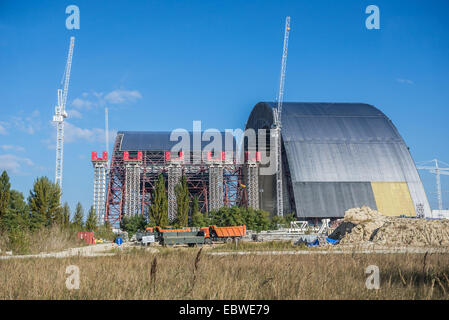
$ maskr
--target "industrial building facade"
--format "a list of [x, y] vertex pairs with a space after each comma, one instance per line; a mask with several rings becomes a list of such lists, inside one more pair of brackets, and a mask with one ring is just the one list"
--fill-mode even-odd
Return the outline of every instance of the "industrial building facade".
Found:
[[[347, 209], [366, 205], [387, 215], [430, 215], [430, 208], [418, 173], [406, 144], [391, 121], [379, 109], [367, 104], [345, 103], [284, 103], [282, 111], [282, 156], [284, 213], [294, 212], [299, 219], [326, 218], [342, 217]], [[171, 222], [176, 218], [176, 200], [174, 190], [182, 175], [186, 177], [191, 198], [198, 198], [201, 212], [205, 212], [225, 206], [240, 205], [276, 213], [276, 189], [275, 174], [263, 174], [263, 169], [267, 164], [261, 163], [259, 153], [270, 153], [270, 130], [273, 126], [273, 110], [277, 104], [270, 102], [260, 102], [253, 108], [246, 125], [246, 129], [267, 130], [267, 140], [256, 142], [255, 150], [243, 144], [244, 162], [238, 161], [241, 146], [227, 132], [220, 135], [223, 149], [206, 150], [208, 142], [201, 141], [195, 149], [195, 132], [184, 132], [190, 147], [187, 152], [173, 149], [178, 141], [172, 141], [171, 132], [118, 132], [107, 177], [106, 204], [93, 206], [104, 208], [104, 220], [113, 223], [120, 221], [123, 216], [148, 213], [155, 182], [160, 174], [165, 176], [168, 202], [168, 212]], [[96, 182], [96, 199], [105, 200], [98, 194], [104, 179], [103, 171], [98, 171], [102, 164], [92, 159], [100, 183]]]

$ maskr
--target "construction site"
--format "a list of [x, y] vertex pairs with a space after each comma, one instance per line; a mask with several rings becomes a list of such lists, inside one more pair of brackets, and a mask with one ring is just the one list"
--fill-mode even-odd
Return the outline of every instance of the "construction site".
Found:
[[[162, 108], [156, 118], [151, 118], [145, 131], [129, 131], [134, 126], [124, 122], [116, 129], [109, 151], [109, 112], [106, 104], [98, 104], [104, 111], [104, 142], [92, 138], [97, 148], [77, 158], [91, 168], [91, 179], [78, 188], [92, 190], [90, 217], [96, 221], [78, 225], [68, 219], [58, 238], [66, 241], [64, 245], [52, 247], [56, 239], [20, 255], [12, 251], [0, 252], [0, 264], [12, 277], [0, 277], [0, 299], [20, 298], [79, 299], [354, 299], [447, 299], [449, 290], [449, 210], [444, 210], [441, 176], [449, 176], [449, 165], [441, 160], [415, 162], [408, 145], [383, 106], [367, 102], [320, 102], [284, 101], [288, 52], [292, 21], [287, 15], [282, 31], [282, 51], [277, 98], [270, 101], [254, 97], [254, 102], [234, 118], [244, 120], [237, 129], [201, 129], [201, 114], [190, 114], [193, 130], [168, 127], [163, 130], [153, 130], [152, 125], [172, 110]], [[63, 178], [64, 141], [69, 115], [66, 108], [76, 38], [71, 35], [62, 83], [57, 95], [53, 118], [56, 134], [56, 159], [54, 185], [59, 198], [64, 195]], [[79, 291], [65, 291], [64, 265], [81, 267], [84, 281]], [[437, 206], [432, 210], [419, 170], [435, 175]], [[371, 290], [364, 276], [372, 265], [382, 270], [382, 285]], [[96, 231], [107, 230], [109, 239]], [[18, 229], [10, 229], [8, 235], [14, 236]], [[25, 246], [36, 240], [28, 236]], [[73, 237], [79, 246], [70, 246]]]
[[[277, 231], [282, 240], [314, 230], [321, 234], [329, 234], [329, 226], [338, 224], [350, 209], [367, 207], [387, 217], [403, 217], [423, 219], [434, 218], [417, 169], [424, 169], [436, 174], [439, 206], [433, 214], [443, 217], [440, 176], [449, 174], [449, 168], [439, 167], [437, 159], [434, 166], [416, 166], [409, 149], [392, 121], [377, 107], [363, 103], [309, 103], [283, 101], [291, 17], [286, 17], [285, 24], [279, 90], [276, 102], [259, 102], [253, 107], [244, 126], [243, 136], [239, 140], [232, 130], [220, 131], [195, 129], [191, 131], [118, 131], [111, 151], [93, 151], [90, 156], [93, 168], [93, 206], [101, 226], [106, 222], [119, 232], [122, 219], [140, 215], [148, 219], [157, 180], [161, 175], [166, 182], [167, 212], [169, 224], [177, 220], [177, 202], [175, 188], [184, 176], [186, 180], [189, 200], [197, 199], [200, 213], [206, 214], [224, 207], [240, 207], [269, 212], [271, 217], [292, 214], [296, 220], [286, 231]], [[58, 92], [58, 102], [53, 120], [57, 125], [56, 174], [55, 182], [62, 186], [63, 135], [65, 112], [75, 37], [71, 37], [63, 87]], [[108, 109], [105, 110], [106, 145], [108, 145]], [[257, 239], [276, 239], [265, 234]], [[189, 220], [194, 213], [189, 209]]]

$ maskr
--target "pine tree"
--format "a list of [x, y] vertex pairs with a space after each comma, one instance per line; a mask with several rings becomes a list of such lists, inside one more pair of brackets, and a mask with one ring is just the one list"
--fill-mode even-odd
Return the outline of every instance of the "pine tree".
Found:
[[169, 224], [168, 213], [167, 196], [165, 186], [165, 180], [162, 174], [159, 176], [153, 193], [152, 204], [150, 208], [150, 216], [151, 224], [158, 225], [164, 227]]
[[61, 193], [59, 186], [57, 184], [53, 183], [46, 177], [41, 177], [36, 180], [28, 198], [28, 202], [30, 209], [30, 220], [32, 228], [38, 228], [42, 226], [48, 226], [52, 224], [61, 213], [60, 201]]
[[4, 170], [1, 175], [0, 178], [0, 218], [7, 213], [8, 207], [9, 207], [10, 195], [10, 188], [11, 186], [9, 181], [9, 177], [6, 171]]
[[24, 197], [22, 193], [15, 190], [11, 190], [10, 195], [9, 206], [5, 213], [0, 220], [1, 224], [1, 228], [7, 230], [11, 231], [17, 229], [23, 230], [29, 228], [28, 213], [28, 208], [26, 202], [24, 201]]
[[87, 231], [96, 231], [97, 227], [97, 221], [98, 219], [95, 211], [93, 206], [91, 206], [89, 210], [88, 216], [86, 222], [86, 227]]
[[71, 213], [70, 212], [70, 208], [67, 202], [65, 202], [63, 207], [62, 222], [62, 226], [67, 227], [69, 226], [70, 222], [70, 217]]
[[183, 176], [180, 182], [175, 188], [176, 199], [177, 207], [177, 218], [179, 226], [184, 227], [188, 226], [188, 216], [190, 199], [189, 198], [189, 194], [186, 177], [184, 176]]
[[84, 212], [83, 208], [80, 202], [78, 202], [76, 206], [76, 207], [73, 219], [73, 224], [78, 230], [82, 229], [84, 224], [83, 225]]
[[192, 215], [198, 212], [200, 212], [199, 205], [199, 203], [198, 196], [195, 195], [192, 202]]

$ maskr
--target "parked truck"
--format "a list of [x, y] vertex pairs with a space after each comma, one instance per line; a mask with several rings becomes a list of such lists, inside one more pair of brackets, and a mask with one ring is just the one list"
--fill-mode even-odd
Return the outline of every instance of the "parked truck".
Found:
[[246, 226], [218, 227], [215, 225], [200, 228], [200, 231], [193, 231], [189, 228], [179, 229], [164, 229], [158, 226], [151, 228], [146, 228], [145, 232], [137, 232], [136, 237], [137, 241], [144, 242], [143, 240], [147, 237], [154, 237], [154, 241], [159, 243], [164, 246], [171, 246], [179, 244], [186, 244], [190, 246], [200, 246], [203, 244], [212, 244], [213, 241], [218, 242], [230, 242], [236, 239], [242, 239], [246, 234]]
[[241, 226], [223, 227], [218, 227], [215, 225], [213, 225], [208, 228], [200, 228], [205, 231], [205, 237], [210, 239], [212, 241], [230, 242], [235, 239], [242, 239], [242, 237], [246, 235], [246, 225]]

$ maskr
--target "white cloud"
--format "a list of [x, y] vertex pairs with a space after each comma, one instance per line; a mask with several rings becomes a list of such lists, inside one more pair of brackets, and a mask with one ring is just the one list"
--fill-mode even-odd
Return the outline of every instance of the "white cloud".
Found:
[[81, 119], [82, 117], [82, 116], [81, 112], [80, 112], [75, 109], [69, 109], [71, 110], [67, 110], [68, 116], [68, 118], [76, 118]]
[[0, 155], [0, 168], [1, 170], [5, 170], [11, 173], [16, 174], [26, 174], [23, 170], [23, 166], [32, 166], [34, 165], [32, 161], [30, 159], [26, 158], [19, 157], [15, 155], [9, 154], [2, 154], [4, 155]]
[[0, 134], [2, 135], [6, 135], [7, 133], [6, 129], [5, 128], [5, 127], [0, 124]]
[[94, 107], [94, 103], [88, 100], [79, 98], [75, 98], [72, 102], [72, 106], [78, 109], [90, 109], [93, 105]]
[[409, 84], [411, 85], [415, 83], [413, 81], [408, 79], [403, 79], [399, 78], [395, 80], [398, 82], [404, 84]]
[[33, 134], [41, 128], [40, 114], [38, 110], [34, 110], [33, 112], [26, 116], [14, 116], [11, 118], [11, 122], [13, 126], [14, 126], [20, 130], [32, 135]]
[[[68, 143], [77, 142], [100, 142], [100, 143], [105, 141], [105, 130], [100, 128], [94, 128], [90, 129], [78, 127], [68, 122], [65, 122], [64, 142]], [[115, 130], [109, 130], [109, 136], [111, 137], [115, 136], [116, 132]]]
[[81, 97], [77, 97], [71, 102], [71, 106], [77, 109], [83, 109], [88, 110], [94, 107], [100, 107], [104, 106], [108, 104], [126, 104], [133, 103], [142, 98], [142, 96], [140, 92], [136, 90], [130, 90], [118, 89], [107, 93], [99, 92], [85, 93], [87, 92], [82, 93]]
[[125, 103], [134, 102], [137, 100], [142, 98], [142, 96], [139, 91], [135, 90], [115, 90], [105, 95], [104, 99], [108, 102], [112, 104], [118, 104]]
[[20, 146], [10, 145], [1, 145], [0, 147], [5, 151], [11, 151], [24, 152], [25, 150], [24, 148]]

